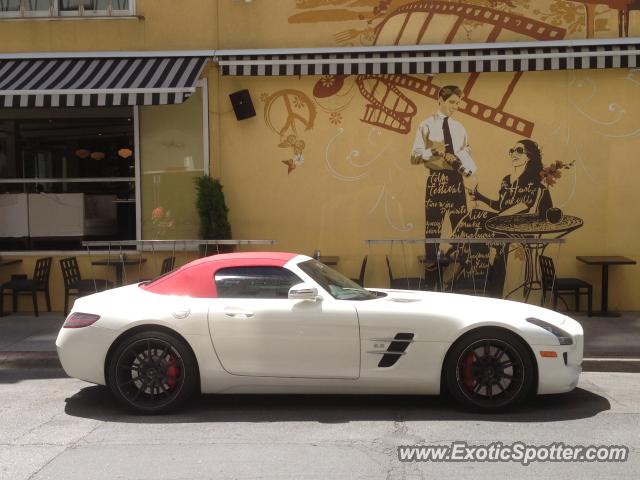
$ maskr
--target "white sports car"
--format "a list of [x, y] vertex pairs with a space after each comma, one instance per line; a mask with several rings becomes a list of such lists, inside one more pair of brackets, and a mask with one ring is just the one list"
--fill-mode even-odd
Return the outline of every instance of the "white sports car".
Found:
[[119, 401], [141, 413], [157, 413], [172, 410], [197, 392], [218, 394], [259, 393], [350, 394], [436, 394], [447, 392], [466, 407], [491, 412], [508, 408], [532, 394], [570, 392], [579, 381], [583, 350], [583, 331], [580, 324], [565, 315], [528, 304], [479, 297], [422, 291], [365, 289], [309, 256], [273, 252], [216, 255], [197, 260], [154, 280], [102, 292], [77, 299], [56, 340], [59, 357], [67, 375], [109, 387]]

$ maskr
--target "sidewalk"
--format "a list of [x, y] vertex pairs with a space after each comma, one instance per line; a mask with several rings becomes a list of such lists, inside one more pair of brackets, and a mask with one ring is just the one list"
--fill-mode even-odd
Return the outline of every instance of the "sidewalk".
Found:
[[[591, 371], [640, 371], [640, 312], [624, 312], [620, 318], [589, 317], [570, 313], [575, 319], [581, 323], [585, 331], [584, 368]], [[33, 364], [44, 366], [59, 367], [55, 344], [56, 336], [64, 321], [62, 313], [42, 313], [40, 317], [22, 314], [12, 314], [0, 318], [0, 366], [5, 368], [9, 365], [29, 366]]]
[[37, 367], [44, 367], [59, 368], [60, 364], [58, 360], [55, 344], [56, 337], [64, 321], [63, 313], [51, 312], [44, 312], [38, 317], [27, 314], [11, 314], [0, 318], [0, 368], [7, 368], [18, 367], [22, 368]]

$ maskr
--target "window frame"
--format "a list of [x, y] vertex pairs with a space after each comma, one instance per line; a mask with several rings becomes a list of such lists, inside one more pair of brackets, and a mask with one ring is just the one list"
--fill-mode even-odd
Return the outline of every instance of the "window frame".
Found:
[[[135, 232], [137, 241], [142, 241], [142, 173], [141, 164], [142, 160], [140, 140], [140, 106], [132, 105], [133, 113], [134, 143], [134, 178], [126, 177], [128, 181], [135, 181], [135, 219], [136, 225]], [[203, 160], [203, 170], [205, 175], [209, 175], [211, 170], [211, 151], [210, 147], [211, 135], [209, 117], [209, 96], [208, 79], [206, 77], [199, 79], [196, 83], [196, 88], [202, 89], [202, 124]], [[155, 247], [159, 251], [169, 251], [173, 248], [169, 245], [160, 245]], [[25, 183], [24, 181], [16, 180], [10, 181], [0, 178], [0, 184], [5, 183]], [[141, 245], [137, 247], [138, 252], [143, 250], [143, 246]], [[31, 183], [42, 183], [35, 181]]]
[[[261, 265], [245, 265], [241, 266], [232, 266], [220, 268], [213, 274], [213, 280], [216, 291], [216, 298], [223, 299], [248, 300], [288, 300], [288, 291], [291, 287], [300, 283], [304, 283], [304, 280], [295, 272], [286, 268], [283, 266]], [[218, 281], [218, 275], [227, 271], [257, 270], [258, 269], [268, 269], [276, 272], [284, 272], [289, 275], [292, 279], [295, 278], [299, 281], [292, 283], [288, 288], [286, 297], [266, 297], [258, 295], [254, 296], [221, 296]], [[273, 276], [269, 277], [262, 277], [265, 278], [273, 278]], [[258, 277], [254, 273], [253, 277]], [[260, 291], [260, 287], [256, 287], [259, 289], [258, 294]], [[280, 278], [284, 279], [284, 275]]]
[[[140, 220], [138, 213], [140, 184], [137, 174], [140, 165], [139, 150], [135, 143], [139, 134], [135, 114], [135, 107], [131, 106], [113, 107], [110, 112], [104, 114], [106, 118], [123, 118], [128, 109], [132, 129], [134, 145], [134, 176], [102, 177], [81, 177], [77, 176], [65, 177], [50, 177], [0, 178], [0, 185], [23, 185], [26, 189], [27, 185], [48, 184], [90, 184], [113, 183], [134, 183], [135, 195], [129, 201], [135, 202], [135, 216], [136, 228], [133, 233], [137, 236], [137, 230]], [[71, 118], [75, 119], [90, 118], [101, 118], [95, 106], [89, 116], [85, 112], [90, 107], [70, 107], [70, 113], [65, 114], [65, 108], [54, 110], [34, 107], [31, 109], [39, 114], [19, 112], [14, 115], [6, 115], [11, 120], [26, 120], [35, 119], [42, 120], [48, 117], [56, 119]], [[40, 249], [32, 249], [28, 250], [7, 250], [7, 252], [18, 252], [22, 253], [32, 251], [40, 252]], [[4, 116], [0, 114], [0, 121], [5, 120]], [[25, 191], [24, 193], [34, 193]]]
[[48, 18], [46, 19], [65, 18], [118, 18], [136, 16], [136, 0], [129, 0], [129, 8], [125, 10], [113, 9], [113, 3], [118, 0], [108, 0], [110, 3], [106, 10], [86, 10], [79, 0], [79, 9], [71, 11], [62, 11], [59, 7], [59, 0], [49, 0], [49, 7], [48, 11], [42, 10], [35, 11], [27, 10], [25, 7], [27, 0], [20, 0], [20, 9], [11, 11], [0, 11], [0, 19], [17, 19], [15, 18], [29, 19]]

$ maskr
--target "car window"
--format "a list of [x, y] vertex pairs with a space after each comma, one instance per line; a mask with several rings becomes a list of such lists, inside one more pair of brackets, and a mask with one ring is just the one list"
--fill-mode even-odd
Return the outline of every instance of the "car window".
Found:
[[294, 285], [302, 283], [301, 279], [292, 272], [284, 268], [263, 266], [264, 267], [238, 267], [219, 269], [215, 275], [215, 283], [219, 298], [253, 298], [276, 299], [288, 298], [289, 289]]

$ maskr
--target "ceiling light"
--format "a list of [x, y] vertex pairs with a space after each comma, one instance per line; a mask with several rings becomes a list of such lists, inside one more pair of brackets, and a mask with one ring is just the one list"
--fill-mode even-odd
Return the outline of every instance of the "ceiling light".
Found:
[[117, 153], [120, 158], [126, 159], [130, 158], [133, 154], [133, 153], [132, 149], [128, 148], [120, 148]]

